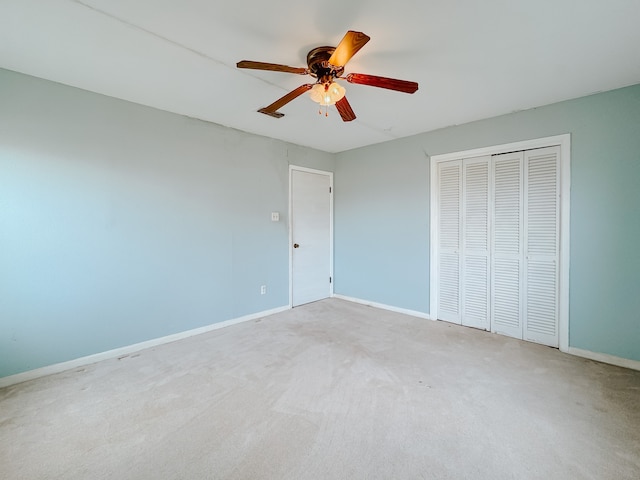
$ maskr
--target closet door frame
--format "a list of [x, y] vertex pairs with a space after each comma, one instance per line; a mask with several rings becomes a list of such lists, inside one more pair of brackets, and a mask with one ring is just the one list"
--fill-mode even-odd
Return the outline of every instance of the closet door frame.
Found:
[[569, 348], [569, 281], [570, 245], [570, 133], [561, 135], [541, 138], [475, 149], [431, 156], [430, 177], [430, 318], [438, 320], [438, 280], [437, 261], [439, 253], [437, 241], [439, 233], [438, 228], [439, 195], [438, 186], [438, 165], [442, 162], [491, 155], [555, 146], [560, 147], [559, 187], [560, 191], [559, 258], [558, 320], [559, 349], [566, 353]]

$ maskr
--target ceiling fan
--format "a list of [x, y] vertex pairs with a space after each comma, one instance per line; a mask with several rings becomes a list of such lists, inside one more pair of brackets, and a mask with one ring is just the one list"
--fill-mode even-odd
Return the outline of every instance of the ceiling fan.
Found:
[[323, 106], [335, 105], [344, 122], [355, 120], [356, 116], [347, 100], [344, 87], [333, 80], [339, 79], [354, 84], [368, 85], [411, 94], [418, 90], [418, 84], [414, 82], [358, 73], [350, 73], [343, 76], [346, 63], [371, 39], [365, 33], [353, 31], [348, 31], [337, 47], [323, 46], [312, 49], [307, 55], [307, 68], [301, 67], [292, 67], [285, 65], [244, 60], [237, 63], [237, 68], [241, 68], [274, 71], [304, 75], [310, 75], [317, 79], [315, 83], [304, 84], [280, 98], [270, 105], [257, 111], [276, 118], [280, 118], [285, 115], [277, 110], [304, 93], [310, 91], [311, 99]]

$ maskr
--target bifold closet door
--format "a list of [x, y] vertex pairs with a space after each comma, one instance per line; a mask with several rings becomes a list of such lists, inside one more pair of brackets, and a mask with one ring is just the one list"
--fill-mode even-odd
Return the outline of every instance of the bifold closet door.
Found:
[[489, 301], [489, 156], [443, 163], [439, 165], [438, 176], [439, 199], [438, 224], [438, 319], [482, 329], [490, 329]]
[[525, 214], [524, 231], [525, 242], [523, 319], [524, 339], [551, 346], [557, 347], [559, 335], [558, 330], [559, 237], [559, 161], [560, 151], [558, 146], [524, 151], [524, 174], [524, 210]]
[[437, 259], [438, 285], [438, 319], [461, 324], [460, 305], [460, 288], [461, 266], [460, 257], [462, 216], [461, 212], [462, 180], [462, 161], [453, 161], [438, 164], [438, 255]]
[[559, 147], [552, 147], [498, 155], [492, 157], [493, 171], [493, 218], [491, 260], [491, 293], [492, 331], [506, 335], [551, 346], [558, 347], [558, 286], [559, 240]]
[[438, 165], [438, 208], [437, 305], [438, 319], [483, 329], [557, 348], [559, 339], [559, 279], [560, 147], [549, 147], [518, 152], [444, 162]]
[[461, 325], [490, 330], [489, 305], [489, 162], [489, 157], [479, 157], [471, 159], [464, 159], [462, 166], [463, 175], [462, 208], [462, 249], [461, 296]]
[[524, 247], [523, 234], [523, 172], [524, 152], [516, 152], [493, 156], [493, 208], [491, 290], [492, 332], [523, 339], [522, 301], [523, 291], [523, 251]]

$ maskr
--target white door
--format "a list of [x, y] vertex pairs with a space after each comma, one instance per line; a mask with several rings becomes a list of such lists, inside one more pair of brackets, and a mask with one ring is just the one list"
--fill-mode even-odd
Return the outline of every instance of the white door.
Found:
[[524, 269], [524, 292], [523, 339], [557, 347], [559, 342], [558, 320], [559, 262], [559, 209], [560, 205], [559, 188], [559, 147], [549, 147], [524, 152], [525, 167], [524, 176], [524, 210], [525, 214], [524, 231], [525, 250]]
[[461, 323], [460, 301], [460, 288], [461, 266], [460, 258], [462, 217], [461, 212], [462, 180], [462, 161], [454, 161], [439, 164], [438, 175], [438, 255], [437, 259], [438, 285], [438, 319], [459, 324]]
[[443, 163], [439, 165], [438, 193], [439, 197], [438, 222], [438, 319], [486, 330], [490, 329], [489, 301], [489, 157], [480, 157], [475, 159], [467, 159]]
[[565, 352], [568, 348], [568, 326], [570, 203], [570, 135], [540, 139], [435, 156], [431, 158], [430, 310], [435, 318], [460, 324], [490, 329], [496, 333], [559, 348]]
[[489, 303], [489, 244], [490, 240], [489, 227], [489, 157], [479, 157], [474, 159], [465, 159], [463, 163], [462, 254], [461, 299], [462, 325], [488, 330], [490, 329]]
[[492, 233], [491, 304], [493, 332], [521, 339], [523, 338], [522, 306], [524, 245], [523, 238], [523, 172], [524, 152], [514, 152], [493, 156], [493, 209], [494, 213]]
[[332, 287], [332, 173], [291, 167], [291, 199], [291, 289], [292, 307], [326, 298], [331, 295]]
[[492, 330], [497, 333], [556, 347], [559, 340], [558, 322], [559, 244], [559, 147], [550, 147], [493, 156], [494, 220], [492, 258]]
[[559, 169], [560, 147], [548, 147], [504, 154], [443, 162], [438, 164], [438, 230], [437, 243], [438, 319], [495, 332], [551, 346], [559, 346], [559, 230], [560, 222]]

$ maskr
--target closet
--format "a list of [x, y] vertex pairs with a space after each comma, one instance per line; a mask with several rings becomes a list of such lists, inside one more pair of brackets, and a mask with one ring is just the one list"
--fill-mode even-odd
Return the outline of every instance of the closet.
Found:
[[437, 221], [435, 271], [438, 319], [556, 347], [559, 343], [559, 275], [560, 223], [560, 146], [548, 147], [438, 162], [436, 168], [436, 205]]

